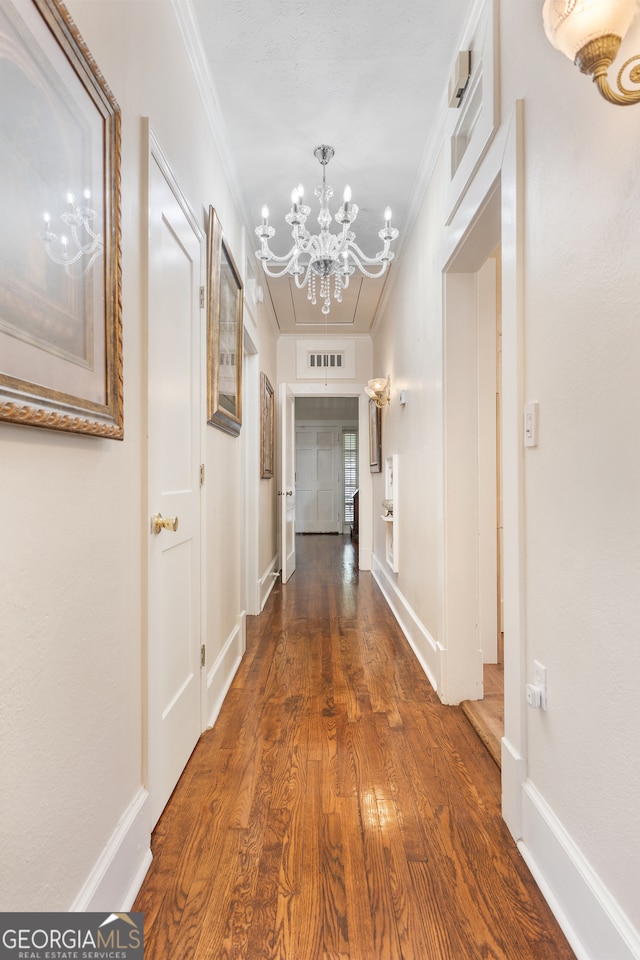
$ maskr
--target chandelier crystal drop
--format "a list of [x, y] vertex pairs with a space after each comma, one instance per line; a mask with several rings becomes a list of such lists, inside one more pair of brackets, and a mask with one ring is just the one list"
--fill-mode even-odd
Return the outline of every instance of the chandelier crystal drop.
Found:
[[[306, 228], [306, 222], [311, 210], [303, 201], [304, 191], [301, 184], [291, 192], [291, 209], [284, 219], [292, 228], [293, 246], [285, 256], [275, 255], [269, 247], [269, 241], [275, 234], [275, 229], [268, 222], [269, 211], [265, 205], [262, 209], [262, 223], [254, 230], [261, 242], [261, 249], [255, 252], [268, 276], [278, 278], [288, 274], [294, 277], [298, 289], [307, 288], [307, 299], [313, 304], [317, 304], [317, 293], [323, 302], [322, 312], [329, 315], [332, 295], [335, 302], [341, 302], [343, 290], [348, 287], [350, 278], [357, 270], [369, 279], [377, 279], [385, 273], [394, 255], [390, 250], [390, 243], [398, 237], [398, 230], [390, 226], [391, 210], [387, 207], [384, 214], [385, 226], [377, 233], [385, 246], [373, 257], [366, 256], [355, 242], [355, 233], [349, 229], [357, 217], [358, 206], [351, 201], [351, 189], [345, 186], [342, 204], [335, 215], [335, 221], [343, 227], [337, 235], [328, 230], [333, 219], [327, 204], [333, 195], [333, 187], [326, 183], [326, 166], [334, 155], [334, 148], [320, 144], [313, 153], [323, 167], [323, 182], [313, 191], [321, 204], [317, 220], [321, 231], [313, 236]], [[378, 266], [376, 271], [368, 268]]]

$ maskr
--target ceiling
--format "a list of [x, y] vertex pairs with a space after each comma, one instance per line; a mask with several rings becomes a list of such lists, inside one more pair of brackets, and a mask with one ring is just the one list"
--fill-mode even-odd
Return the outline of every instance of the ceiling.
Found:
[[[211, 92], [226, 127], [226, 155], [233, 168], [253, 251], [260, 246], [252, 228], [260, 222], [261, 206], [267, 203], [276, 233], [270, 245], [278, 255], [289, 251], [291, 230], [284, 220], [293, 187], [302, 182], [311, 211], [307, 225], [315, 233], [318, 204], [312, 189], [322, 181], [322, 169], [312, 151], [320, 144], [332, 145], [336, 153], [327, 168], [327, 182], [335, 187], [330, 209], [335, 214], [347, 182], [360, 212], [353, 227], [357, 242], [367, 255], [375, 255], [383, 246], [377, 235], [383, 224], [383, 209], [389, 204], [401, 237], [391, 246], [398, 253], [407, 230], [429, 134], [471, 5], [471, 0], [329, 0], [317, 4], [302, 0], [191, 0], [193, 24], [213, 88]], [[288, 333], [340, 332], [367, 333], [371, 329], [389, 271], [381, 281], [352, 278], [341, 305], [333, 303], [328, 318], [322, 312], [320, 299], [314, 308], [290, 278], [268, 279], [256, 259], [256, 275], [273, 307], [279, 330]]]

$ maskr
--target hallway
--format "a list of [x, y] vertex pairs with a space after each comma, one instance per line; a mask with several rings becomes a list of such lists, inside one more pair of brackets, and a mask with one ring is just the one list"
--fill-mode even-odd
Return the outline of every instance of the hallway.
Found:
[[153, 835], [153, 862], [133, 909], [145, 913], [145, 957], [149, 960], [217, 960], [221, 958], [300, 960], [377, 960], [384, 957], [410, 960], [568, 960], [574, 956], [524, 863], [500, 815], [500, 772], [459, 709], [440, 705], [370, 574], [358, 572], [356, 549], [347, 537], [297, 536], [297, 571], [285, 587], [277, 584], [261, 616], [248, 619], [247, 651], [214, 727], [202, 736]]

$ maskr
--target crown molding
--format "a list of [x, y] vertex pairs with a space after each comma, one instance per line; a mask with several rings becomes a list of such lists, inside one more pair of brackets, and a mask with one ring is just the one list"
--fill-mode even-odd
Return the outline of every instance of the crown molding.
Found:
[[243, 184], [239, 174], [237, 162], [216, 89], [213, 81], [197, 24], [195, 13], [191, 0], [172, 0], [172, 6], [179, 27], [183, 42], [198, 88], [202, 102], [220, 158], [224, 172], [230, 187], [241, 222], [250, 237], [253, 232], [253, 226], [250, 215], [249, 206]]

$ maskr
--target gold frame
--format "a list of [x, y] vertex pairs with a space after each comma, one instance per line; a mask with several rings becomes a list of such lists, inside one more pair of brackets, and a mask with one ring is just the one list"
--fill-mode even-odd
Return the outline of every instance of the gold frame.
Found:
[[208, 422], [232, 436], [239, 436], [242, 422], [243, 311], [243, 283], [230, 250], [226, 243], [222, 228], [214, 208], [210, 205], [207, 244], [207, 372]]
[[370, 473], [382, 473], [381, 427], [381, 409], [372, 398], [369, 401], [369, 438], [370, 460]]
[[274, 476], [275, 422], [274, 390], [266, 374], [261, 372], [260, 379], [260, 479], [270, 479]]
[[[0, 149], [0, 173], [11, 198], [10, 209], [0, 222], [0, 421], [115, 439], [123, 439], [123, 402], [120, 244], [121, 119], [119, 106], [62, 1], [58, 0], [32, 0], [28, 4], [11, 2], [0, 6], [0, 31], [3, 35], [0, 72], [3, 88], [10, 77], [12, 110], [5, 113], [0, 145], [10, 142], [14, 125], [32, 119], [34, 142]], [[102, 252], [84, 275], [53, 259], [44, 241], [43, 211], [52, 210], [56, 231], [68, 211], [62, 189], [78, 195], [87, 188], [85, 205], [95, 207], [93, 226], [102, 239]]]

